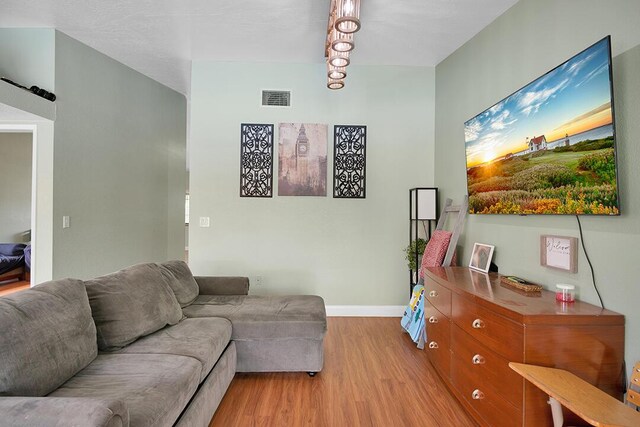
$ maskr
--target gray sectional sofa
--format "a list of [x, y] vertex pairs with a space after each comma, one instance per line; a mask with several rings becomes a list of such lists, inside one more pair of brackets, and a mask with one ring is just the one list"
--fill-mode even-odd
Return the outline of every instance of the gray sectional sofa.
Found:
[[136, 265], [108, 275], [85, 281], [66, 279], [48, 282], [0, 299], [0, 426], [207, 426], [236, 372], [299, 371], [314, 373], [323, 369], [323, 339], [326, 332], [326, 314], [323, 300], [316, 296], [292, 296], [270, 297], [248, 295], [249, 280], [241, 277], [193, 277], [187, 265], [179, 260], [160, 264], [150, 263]]

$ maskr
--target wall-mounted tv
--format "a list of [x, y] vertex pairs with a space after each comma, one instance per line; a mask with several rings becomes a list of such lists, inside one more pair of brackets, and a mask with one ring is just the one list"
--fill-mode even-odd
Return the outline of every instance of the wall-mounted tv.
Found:
[[467, 180], [470, 214], [573, 214], [619, 215], [619, 205], [616, 161], [610, 35], [591, 46], [465, 123], [465, 137]]

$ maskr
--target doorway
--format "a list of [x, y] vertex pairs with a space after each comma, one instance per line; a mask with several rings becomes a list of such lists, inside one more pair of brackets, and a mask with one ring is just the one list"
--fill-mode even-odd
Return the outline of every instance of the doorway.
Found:
[[34, 155], [33, 132], [17, 130], [13, 131], [2, 130], [0, 134], [0, 296], [9, 293], [28, 288], [31, 283], [32, 254], [34, 197], [35, 193], [34, 182]]

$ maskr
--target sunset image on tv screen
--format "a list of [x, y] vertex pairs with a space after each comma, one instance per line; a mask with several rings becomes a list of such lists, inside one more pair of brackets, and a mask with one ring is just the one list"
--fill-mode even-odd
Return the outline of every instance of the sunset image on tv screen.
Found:
[[610, 40], [608, 36], [465, 123], [465, 139], [468, 193], [470, 213], [487, 214], [586, 214], [619, 215], [616, 170], [614, 127], [612, 105]]

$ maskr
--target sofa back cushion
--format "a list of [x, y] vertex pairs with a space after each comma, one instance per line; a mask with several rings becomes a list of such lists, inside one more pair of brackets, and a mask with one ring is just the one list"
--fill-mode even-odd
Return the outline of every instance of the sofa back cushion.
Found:
[[111, 351], [119, 349], [141, 337], [148, 335], [166, 326], [178, 323], [182, 317], [182, 312], [179, 304], [159, 266], [154, 263], [147, 263], [132, 266], [114, 273], [84, 281], [97, 331], [97, 341], [99, 349], [105, 351]]
[[197, 297], [199, 293], [199, 288], [188, 266], [184, 261], [177, 260], [173, 260], [159, 264], [163, 272], [181, 307], [185, 307], [191, 304]]
[[96, 331], [83, 281], [72, 279], [64, 279], [44, 283], [27, 290], [0, 298], [0, 396], [45, 396], [56, 389], [97, 357]]

